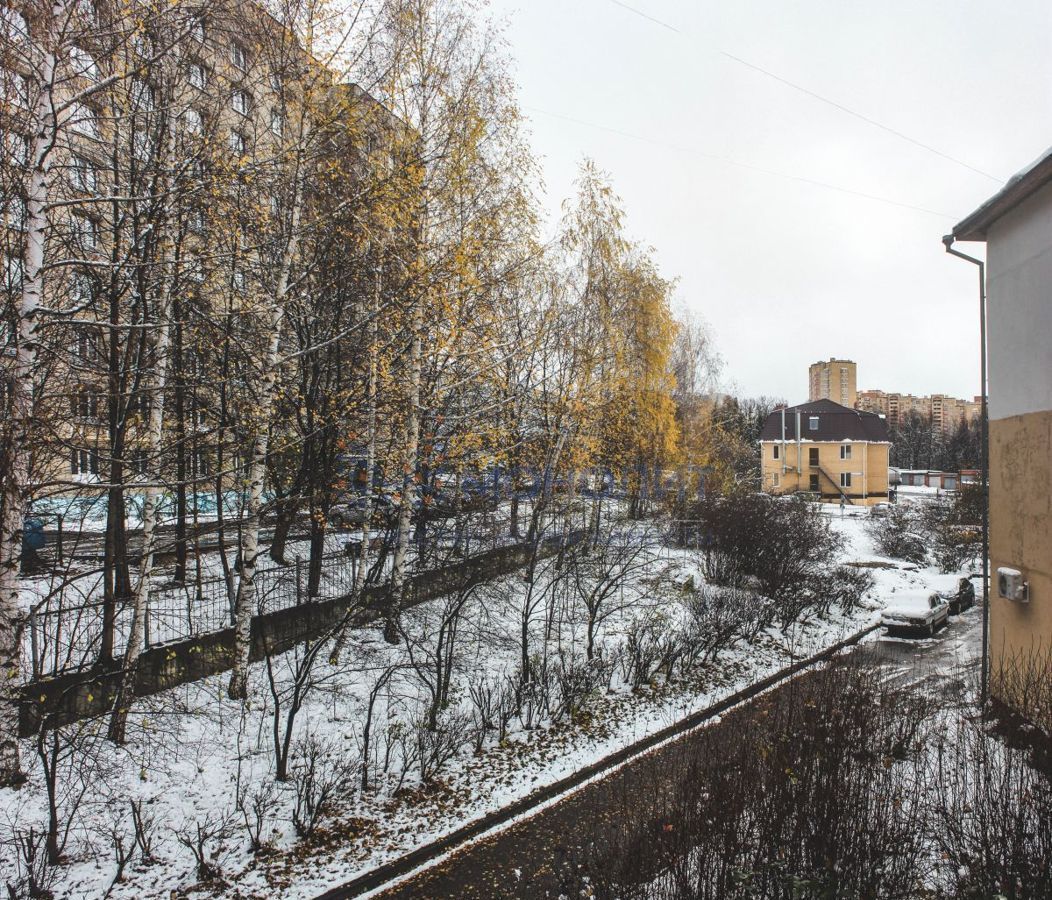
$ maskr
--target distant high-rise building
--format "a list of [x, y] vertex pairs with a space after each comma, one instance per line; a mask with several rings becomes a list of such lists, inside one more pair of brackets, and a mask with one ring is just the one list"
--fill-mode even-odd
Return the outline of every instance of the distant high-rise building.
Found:
[[809, 402], [827, 399], [853, 409], [857, 401], [857, 367], [855, 361], [831, 358], [828, 362], [821, 361], [811, 365], [809, 371]]
[[867, 390], [859, 392], [857, 409], [884, 415], [890, 427], [898, 428], [912, 412], [926, 419], [930, 418], [934, 426], [945, 433], [952, 433], [959, 425], [962, 419], [971, 422], [979, 417], [980, 398], [965, 400], [944, 395], [916, 396], [911, 394], [889, 393], [879, 390]]

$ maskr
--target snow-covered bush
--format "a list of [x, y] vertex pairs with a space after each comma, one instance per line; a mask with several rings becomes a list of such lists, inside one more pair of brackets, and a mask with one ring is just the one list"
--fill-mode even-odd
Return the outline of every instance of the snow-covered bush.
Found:
[[887, 509], [884, 515], [872, 517], [868, 522], [867, 529], [875, 544], [878, 552], [885, 556], [917, 564], [925, 564], [927, 560], [929, 539], [928, 528], [923, 511], [918, 505], [902, 503]]

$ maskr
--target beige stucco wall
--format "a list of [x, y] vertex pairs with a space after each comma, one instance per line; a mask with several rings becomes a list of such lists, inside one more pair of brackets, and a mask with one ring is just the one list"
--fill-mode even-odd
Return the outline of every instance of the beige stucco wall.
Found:
[[[1052, 410], [995, 420], [990, 423], [990, 549], [992, 578], [990, 615], [991, 671], [995, 674], [1022, 658], [1052, 649]], [[1003, 565], [1020, 570], [1030, 585], [1029, 603], [1020, 603], [1000, 598], [997, 588], [996, 570]]]
[[[991, 676], [994, 691], [999, 694], [999, 674], [1028, 659], [1052, 652], [1052, 339], [1052, 185], [1046, 185], [992, 225], [987, 236], [990, 451], [990, 552], [992, 568], [990, 603]], [[1030, 587], [1030, 602], [1023, 604], [1003, 599], [998, 595], [996, 573], [1001, 565], [1021, 570]]]
[[[887, 501], [889, 444], [857, 442], [802, 442], [799, 446], [803, 464], [799, 467], [797, 460], [798, 446], [796, 442], [766, 442], [761, 443], [762, 477], [763, 490], [773, 494], [811, 491], [810, 475], [819, 475], [818, 486], [824, 498], [839, 501], [840, 493], [834, 485], [839, 485], [841, 472], [852, 473], [852, 486], [843, 490], [854, 505], [869, 505]], [[819, 468], [811, 467], [810, 460], [810, 448], [818, 448]], [[841, 446], [851, 446], [851, 459], [841, 459], [840, 451]], [[775, 447], [784, 452], [784, 459], [774, 457]], [[834, 483], [821, 475], [819, 469], [828, 474]]]

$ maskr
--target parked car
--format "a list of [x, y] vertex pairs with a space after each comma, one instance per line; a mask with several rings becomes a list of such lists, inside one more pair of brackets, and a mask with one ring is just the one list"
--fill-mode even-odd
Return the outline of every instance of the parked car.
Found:
[[975, 590], [974, 586], [969, 578], [961, 578], [958, 583], [957, 591], [948, 598], [951, 614], [955, 615], [959, 615], [974, 605], [976, 600]]
[[870, 509], [870, 517], [886, 517], [890, 512], [892, 507], [890, 503], [885, 503], [881, 502], [873, 505]]
[[926, 599], [916, 596], [897, 600], [881, 614], [881, 624], [890, 632], [920, 632], [932, 637], [938, 629], [948, 623], [950, 612], [950, 604], [946, 598], [937, 593], [933, 593]]
[[330, 523], [337, 528], [362, 526], [366, 524], [383, 525], [392, 522], [397, 513], [397, 507], [387, 495], [376, 495], [370, 498], [363, 495], [357, 496], [351, 495], [335, 505], [330, 509], [328, 518]]

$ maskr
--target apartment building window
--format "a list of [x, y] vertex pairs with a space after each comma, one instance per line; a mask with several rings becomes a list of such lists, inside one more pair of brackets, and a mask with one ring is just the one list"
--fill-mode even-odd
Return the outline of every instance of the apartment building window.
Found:
[[148, 453], [146, 449], [140, 448], [136, 448], [131, 451], [131, 456], [130, 463], [133, 473], [138, 476], [146, 476], [148, 468], [147, 464], [148, 458]]
[[235, 90], [232, 95], [231, 102], [232, 108], [238, 113], [243, 116], [248, 116], [251, 108], [251, 99], [249, 94], [243, 90]]
[[85, 249], [96, 249], [98, 242], [98, 232], [97, 225], [92, 219], [82, 215], [72, 215], [71, 220], [71, 236], [76, 244]]
[[151, 405], [149, 396], [144, 393], [133, 394], [129, 399], [128, 410], [130, 415], [139, 417], [143, 422], [149, 418]]
[[230, 59], [233, 66], [242, 71], [247, 71], [248, 65], [248, 60], [247, 53], [243, 45], [237, 42], [232, 42], [230, 46]]
[[5, 74], [6, 83], [5, 88], [5, 96], [12, 105], [23, 109], [27, 109], [29, 104], [29, 83], [23, 76], [15, 72], [7, 71]]
[[281, 138], [284, 133], [284, 117], [280, 110], [272, 109], [270, 116], [270, 128], [272, 133], [277, 137]]
[[848, 472], [841, 472], [840, 475], [840, 488], [850, 488], [852, 485], [852, 473]]
[[247, 284], [244, 270], [239, 269], [234, 271], [232, 281], [234, 289], [243, 293], [246, 289]]
[[815, 416], [810, 416], [808, 426], [810, 431], [817, 431], [819, 428], [819, 417]]
[[206, 89], [208, 84], [208, 73], [205, 67], [198, 63], [189, 63], [189, 80], [192, 86], [200, 90]]
[[198, 207], [191, 211], [189, 217], [189, 226], [190, 230], [198, 234], [203, 234], [206, 230], [207, 224], [207, 220], [205, 212], [203, 208]]
[[3, 259], [3, 269], [4, 287], [9, 291], [16, 291], [21, 288], [24, 272], [24, 266], [21, 258], [9, 255], [5, 255]]
[[247, 150], [246, 137], [240, 132], [235, 130], [230, 132], [229, 143], [231, 152], [239, 156], [244, 156]]
[[773, 454], [773, 459], [777, 460], [780, 459], [780, 452], [781, 448], [779, 444], [775, 444], [772, 448]]
[[73, 186], [80, 191], [93, 194], [97, 191], [98, 183], [98, 175], [94, 164], [83, 156], [73, 156], [71, 163], [71, 178]]
[[82, 362], [90, 363], [98, 360], [99, 356], [98, 338], [92, 329], [86, 327], [82, 327], [78, 329], [77, 338], [77, 355]]
[[101, 135], [101, 129], [97, 112], [91, 108], [75, 102], [71, 107], [70, 122], [71, 128], [78, 133], [87, 137], [98, 140]]
[[94, 82], [99, 79], [99, 68], [93, 56], [86, 50], [78, 46], [73, 46], [70, 50], [70, 56], [72, 71], [77, 76], [82, 77]]
[[9, 227], [18, 231], [24, 231], [26, 226], [26, 202], [19, 197], [11, 197], [4, 206], [3, 213], [3, 221]]
[[199, 19], [191, 25], [190, 35], [193, 40], [200, 44], [204, 44], [206, 37], [205, 27], [203, 21]]
[[71, 411], [74, 418], [89, 421], [97, 421], [99, 413], [99, 394], [94, 390], [83, 386], [76, 389], [71, 396]]
[[98, 450], [92, 449], [74, 448], [71, 452], [71, 473], [75, 475], [82, 474], [98, 474], [99, 468]]
[[852, 446], [849, 444], [845, 444], [840, 446], [840, 458], [843, 460], [848, 460], [852, 458]]
[[24, 136], [10, 133], [4, 135], [4, 146], [6, 150], [8, 160], [16, 165], [25, 167], [28, 163], [29, 147], [28, 141]]
[[270, 77], [270, 86], [272, 91], [277, 94], [281, 93], [283, 86], [281, 76], [276, 72], [271, 72]]
[[22, 14], [8, 6], [2, 6], [0, 10], [0, 24], [6, 37], [15, 42], [24, 41], [28, 36], [28, 29], [26, 21]]
[[202, 119], [201, 115], [196, 109], [188, 108], [183, 115], [184, 126], [187, 131], [192, 134], [200, 134], [202, 131]]

